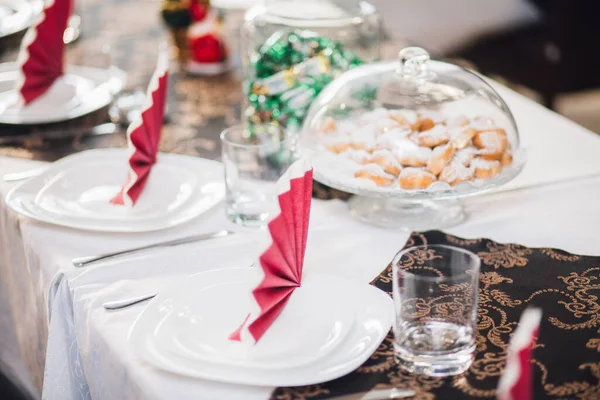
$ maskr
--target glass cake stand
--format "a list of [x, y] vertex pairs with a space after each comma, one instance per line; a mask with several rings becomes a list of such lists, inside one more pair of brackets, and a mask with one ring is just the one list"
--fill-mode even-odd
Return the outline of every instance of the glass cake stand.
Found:
[[411, 191], [396, 189], [380, 188], [374, 185], [364, 184], [356, 184], [356, 179], [341, 179], [337, 169], [328, 164], [328, 156], [316, 153], [310, 154], [314, 170], [314, 179], [319, 182], [335, 189], [354, 194], [348, 201], [348, 206], [352, 216], [364, 222], [381, 227], [392, 228], [404, 228], [417, 231], [448, 228], [464, 221], [467, 216], [461, 200], [466, 197], [474, 196], [497, 189], [515, 178], [523, 169], [526, 159], [526, 152], [524, 148], [515, 154], [512, 165], [495, 178], [474, 184], [464, 183], [455, 187], [429, 190]]
[[[424, 49], [412, 47], [400, 51], [399, 60], [367, 64], [344, 73], [325, 88], [311, 105], [298, 141], [302, 154], [312, 159], [315, 180], [336, 189], [354, 194], [349, 202], [350, 214], [363, 221], [384, 227], [424, 230], [445, 228], [462, 222], [466, 217], [460, 198], [476, 195], [498, 188], [516, 177], [524, 168], [526, 153], [520, 146], [519, 134], [513, 115], [504, 101], [485, 79], [475, 73], [449, 63], [432, 60]], [[443, 162], [437, 163], [442, 153], [447, 155]]]

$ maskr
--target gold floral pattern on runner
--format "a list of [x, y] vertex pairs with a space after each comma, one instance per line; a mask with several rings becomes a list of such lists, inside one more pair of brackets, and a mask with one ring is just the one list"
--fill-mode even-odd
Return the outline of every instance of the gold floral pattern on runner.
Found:
[[600, 386], [597, 382], [600, 382], [600, 363], [587, 363], [579, 366], [579, 370], [588, 370], [596, 380], [597, 384], [593, 385], [586, 381], [569, 382], [559, 385], [547, 384], [543, 387], [549, 396], [558, 396], [563, 397], [568, 396], [572, 399], [574, 395], [577, 399], [587, 399], [592, 400], [600, 398]]
[[480, 242], [482, 240], [480, 239], [461, 239], [451, 235], [446, 235], [446, 238], [448, 242], [454, 245], [463, 246], [467, 246], [475, 244]]
[[309, 398], [314, 397], [320, 395], [325, 395], [329, 393], [329, 391], [319, 385], [312, 385], [296, 388], [289, 388], [285, 391], [272, 397], [273, 399], [278, 400], [289, 400]]
[[[560, 290], [552, 291], [563, 296], [567, 300], [560, 300], [557, 304], [562, 306], [578, 320], [582, 318], [587, 318], [585, 320], [577, 323], [566, 323], [551, 315], [548, 319], [551, 323], [563, 329], [574, 330], [600, 327], [600, 304], [598, 301], [598, 295], [600, 292], [600, 284], [596, 275], [600, 272], [600, 268], [590, 268], [580, 274], [572, 272], [567, 276], [557, 276], [566, 286], [567, 292]], [[540, 291], [532, 294], [528, 300], [529, 301], [544, 293], [548, 293], [548, 291]]]
[[532, 250], [522, 246], [514, 244], [503, 244], [492, 242], [488, 242], [487, 247], [489, 251], [482, 251], [477, 253], [477, 254], [485, 264], [490, 265], [497, 269], [502, 268], [524, 267], [527, 264], [528, 260], [526, 256], [531, 254]]
[[586, 345], [587, 348], [596, 350], [596, 351], [600, 352], [600, 338], [593, 338], [589, 340]]
[[545, 248], [541, 249], [541, 251], [543, 255], [544, 254], [548, 256], [557, 261], [570, 262], [578, 261], [580, 258], [580, 256], [576, 255], [569, 254], [565, 252], [559, 251], [549, 248]]
[[[531, 303], [542, 307], [544, 316], [532, 362], [536, 398], [600, 399], [600, 363], [597, 358], [600, 351], [600, 258], [570, 255], [560, 250], [550, 249], [533, 249], [513, 244], [501, 244], [484, 239], [464, 240], [436, 231], [422, 233], [414, 233], [406, 243], [406, 247], [424, 244], [447, 244], [456, 245], [476, 253], [482, 258], [480, 279], [475, 361], [467, 372], [459, 376], [442, 379], [411, 375], [399, 368], [395, 361], [391, 332], [370, 359], [356, 371], [342, 378], [315, 386], [329, 393], [299, 392], [297, 388], [279, 388], [273, 393], [274, 398], [287, 400], [306, 399], [325, 399], [336, 396], [384, 388], [411, 388], [417, 392], [415, 399], [441, 399], [494, 398], [498, 380], [504, 369], [508, 342], [513, 334], [522, 311]], [[446, 299], [441, 298], [428, 302], [415, 300], [412, 312], [429, 313], [437, 306], [439, 312], [452, 312], [452, 307], [459, 306]], [[372, 284], [391, 294], [393, 277], [392, 269], [389, 265]], [[423, 251], [422, 256], [411, 259], [411, 268], [423, 268], [436, 254]], [[457, 288], [447, 287], [448, 294]]]
[[357, 372], [370, 374], [376, 372], [383, 372], [391, 370], [395, 364], [395, 355], [393, 347], [393, 334], [390, 332], [384, 340], [376, 352], [370, 359], [375, 363], [368, 365], [364, 365], [357, 369]]

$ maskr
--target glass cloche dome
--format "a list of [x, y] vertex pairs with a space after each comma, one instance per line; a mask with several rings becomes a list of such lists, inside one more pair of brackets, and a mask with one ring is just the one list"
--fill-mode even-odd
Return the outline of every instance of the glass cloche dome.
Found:
[[431, 60], [427, 51], [417, 47], [408, 47], [399, 52], [399, 60], [368, 64], [344, 73], [321, 92], [308, 111], [299, 141], [303, 154], [312, 158], [315, 179], [334, 188], [356, 194], [349, 203], [352, 213], [359, 218], [381, 226], [423, 229], [443, 228], [460, 222], [464, 217], [463, 209], [457, 198], [496, 188], [514, 178], [524, 166], [524, 155], [519, 145], [518, 129], [509, 108], [495, 90], [480, 76], [453, 64]]

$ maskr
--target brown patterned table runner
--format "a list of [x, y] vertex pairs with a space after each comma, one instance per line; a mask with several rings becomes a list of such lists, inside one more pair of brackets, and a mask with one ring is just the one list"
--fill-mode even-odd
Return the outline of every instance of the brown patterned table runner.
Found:
[[[467, 249], [479, 255], [482, 261], [480, 278], [477, 346], [475, 362], [465, 374], [444, 379], [412, 375], [398, 368], [395, 362], [391, 333], [384, 341], [371, 358], [355, 372], [336, 380], [322, 384], [304, 387], [275, 389], [271, 399], [283, 400], [306, 399], [320, 399], [366, 391], [376, 388], [410, 388], [417, 391], [416, 399], [494, 398], [498, 380], [504, 368], [507, 344], [525, 307], [531, 304], [541, 307], [544, 314], [537, 345], [534, 351], [534, 391], [536, 399], [600, 399], [600, 257], [576, 256], [560, 250], [545, 248], [529, 248], [514, 244], [503, 244], [484, 239], [465, 240], [436, 231], [413, 233], [406, 246], [426, 244], [447, 244]], [[390, 265], [371, 283], [392, 295], [392, 270]], [[424, 264], [428, 260], [415, 258], [415, 263]]]

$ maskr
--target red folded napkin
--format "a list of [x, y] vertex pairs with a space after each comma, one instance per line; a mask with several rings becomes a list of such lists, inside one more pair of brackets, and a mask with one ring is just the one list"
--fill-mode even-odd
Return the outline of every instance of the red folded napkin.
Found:
[[149, 85], [146, 98], [146, 103], [141, 113], [141, 117], [130, 125], [127, 132], [128, 146], [131, 154], [129, 160], [130, 167], [126, 183], [117, 195], [111, 200], [111, 204], [134, 206], [140, 196], [147, 182], [152, 168], [155, 163], [162, 130], [167, 94], [168, 76], [168, 59], [165, 52], [161, 52], [156, 68]]
[[264, 276], [262, 280], [252, 293], [258, 305], [258, 310], [248, 315], [240, 327], [230, 335], [229, 339], [240, 341], [248, 339], [254, 343], [258, 342], [282, 311], [295, 289], [301, 285], [304, 259], [309, 224], [312, 190], [312, 169], [306, 161], [300, 160], [293, 164], [277, 183], [278, 199], [281, 211], [268, 225], [273, 244], [260, 256], [259, 260]]
[[16, 83], [22, 105], [27, 105], [45, 93], [51, 86], [64, 72], [64, 44], [63, 37], [72, 9], [72, 0], [47, 0], [44, 9], [35, 25], [29, 29], [22, 40], [21, 47], [17, 62], [21, 73]]
[[517, 328], [509, 343], [507, 357], [507, 363], [500, 379], [497, 391], [497, 400], [528, 400], [533, 398], [532, 371], [532, 365], [530, 361], [533, 347], [537, 338], [542, 315], [541, 310], [536, 308], [527, 308], [523, 313]]

